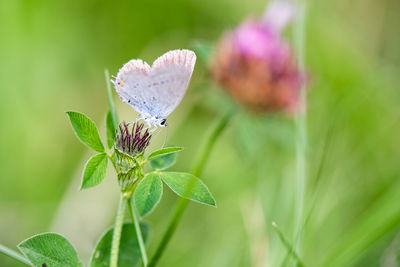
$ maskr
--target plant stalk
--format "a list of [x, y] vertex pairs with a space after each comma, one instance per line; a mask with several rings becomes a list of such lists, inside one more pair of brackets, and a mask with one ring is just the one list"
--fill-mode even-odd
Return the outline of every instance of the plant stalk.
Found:
[[128, 202], [128, 197], [121, 195], [120, 201], [118, 209], [114, 227], [112, 241], [111, 254], [110, 263], [110, 267], [117, 267], [118, 265], [119, 248], [121, 235], [126, 208], [127, 200]]
[[141, 255], [142, 263], [144, 267], [147, 267], [148, 263], [148, 260], [145, 245], [140, 227], [140, 223], [133, 208], [131, 199], [129, 199], [128, 202], [128, 207], [130, 214], [131, 219], [133, 224], [134, 224], [135, 228], [136, 235], [140, 250]]
[[111, 88], [110, 81], [110, 77], [108, 69], [105, 69], [104, 74], [105, 72], [105, 78], [107, 91], [108, 101], [110, 108], [111, 115], [114, 126], [114, 129], [118, 129], [118, 118], [117, 114], [113, 100]]
[[1, 253], [10, 257], [16, 260], [29, 266], [32, 266], [32, 264], [24, 257], [20, 254], [11, 249], [0, 244], [0, 253]]
[[[204, 145], [195, 162], [192, 173], [195, 176], [200, 176], [216, 142], [231, 119], [235, 111], [229, 111], [225, 116], [221, 118], [206, 140]], [[166, 248], [176, 229], [189, 202], [190, 201], [186, 199], [180, 198], [172, 218], [162, 239], [156, 251], [150, 261], [148, 267], [154, 267], [158, 262]]]
[[[296, 120], [297, 131], [296, 144], [296, 191], [295, 214], [294, 237], [294, 249], [300, 253], [301, 253], [301, 249], [304, 221], [304, 213], [307, 172], [307, 115], [306, 111], [307, 107], [306, 94], [306, 84], [303, 80], [301, 88], [300, 102], [301, 110], [297, 113]], [[298, 68], [303, 71], [305, 67], [305, 2], [301, 0], [297, 1], [299, 6], [294, 30], [294, 43], [298, 59]]]

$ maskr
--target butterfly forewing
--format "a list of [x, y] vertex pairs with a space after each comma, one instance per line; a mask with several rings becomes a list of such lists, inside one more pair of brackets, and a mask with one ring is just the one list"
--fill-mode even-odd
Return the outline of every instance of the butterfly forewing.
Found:
[[143, 87], [147, 84], [147, 74], [151, 69], [149, 65], [141, 60], [131, 60], [122, 67], [119, 72], [114, 82], [113, 82], [116, 90], [122, 101], [130, 105], [140, 114], [144, 113], [148, 109], [144, 106], [145, 100], [144, 92]]

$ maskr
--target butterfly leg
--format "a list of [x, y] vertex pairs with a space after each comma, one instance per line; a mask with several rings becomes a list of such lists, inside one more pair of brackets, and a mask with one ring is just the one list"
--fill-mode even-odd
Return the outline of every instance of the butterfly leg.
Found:
[[144, 121], [146, 125], [147, 126], [143, 129], [146, 130], [147, 130], [151, 133], [152, 133], [153, 121], [150, 119], [148, 119], [144, 117], [141, 118], [144, 120]]
[[139, 119], [141, 119], [140, 115], [138, 115], [135, 120], [129, 123], [128, 126], [135, 124]]
[[156, 130], [157, 130], [157, 127], [156, 122], [152, 121], [151, 123], [152, 127], [149, 131], [152, 133]]

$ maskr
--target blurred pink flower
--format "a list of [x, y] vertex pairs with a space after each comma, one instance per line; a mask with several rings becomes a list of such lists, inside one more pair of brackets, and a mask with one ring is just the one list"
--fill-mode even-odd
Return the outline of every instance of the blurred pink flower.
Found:
[[239, 102], [257, 111], [264, 112], [282, 110], [293, 112], [299, 108], [301, 84], [304, 79], [302, 73], [298, 68], [289, 45], [281, 36], [281, 33], [294, 15], [294, 7], [291, 2], [275, 1], [268, 5], [264, 17], [258, 20], [248, 19], [243, 22], [235, 29], [225, 34], [219, 44], [211, 65], [213, 77]]

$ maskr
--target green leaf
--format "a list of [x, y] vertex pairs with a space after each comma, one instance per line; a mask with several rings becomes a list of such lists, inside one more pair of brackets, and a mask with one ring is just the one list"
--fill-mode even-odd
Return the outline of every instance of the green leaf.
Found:
[[114, 126], [114, 124], [111, 112], [110, 110], [107, 114], [106, 121], [106, 132], [108, 148], [111, 148], [114, 144], [115, 140], [116, 130]]
[[148, 156], [148, 160], [152, 160], [159, 157], [169, 154], [178, 152], [184, 149], [181, 147], [167, 147], [165, 148], [164, 148], [157, 150], [153, 152]]
[[156, 170], [164, 170], [170, 167], [176, 163], [177, 153], [169, 153], [171, 154], [166, 154], [162, 156], [156, 158], [152, 160], [150, 160], [150, 167]]
[[78, 138], [86, 145], [94, 150], [98, 152], [105, 152], [104, 147], [100, 139], [98, 131], [94, 122], [85, 115], [77, 112], [71, 112], [67, 112], [70, 119], [72, 127], [73, 127]]
[[193, 175], [188, 173], [170, 172], [160, 172], [159, 174], [164, 182], [177, 194], [182, 197], [193, 201], [212, 206], [216, 206], [216, 203], [213, 197], [209, 191], [206, 185], [198, 178]]
[[156, 206], [159, 202], [162, 196], [163, 191], [163, 187], [161, 179], [158, 172], [154, 172], [152, 173], [146, 174], [135, 190], [134, 197], [134, 203], [137, 211], [141, 217], [143, 217], [150, 213]]
[[34, 266], [62, 267], [69, 266], [82, 266], [81, 262], [79, 261], [77, 253], [75, 249], [67, 239], [60, 235], [55, 233], [44, 233], [42, 234], [36, 235], [21, 242], [18, 247], [25, 256], [31, 261]]
[[81, 189], [84, 189], [92, 187], [97, 185], [101, 183], [104, 178], [106, 174], [107, 167], [108, 161], [107, 155], [106, 153], [103, 153], [96, 155], [89, 159], [85, 167], [82, 180]]
[[[139, 262], [140, 256], [140, 250], [137, 241], [135, 228], [132, 223], [125, 223], [123, 226], [120, 243], [119, 252], [118, 263], [118, 267], [130, 267], [135, 266]], [[100, 240], [97, 244], [92, 254], [89, 267], [108, 267], [110, 263], [110, 259], [111, 249], [112, 240], [113, 228], [111, 228], [102, 236]], [[144, 241], [146, 241], [148, 237], [149, 228], [147, 224], [141, 223], [141, 230], [143, 237]]]

